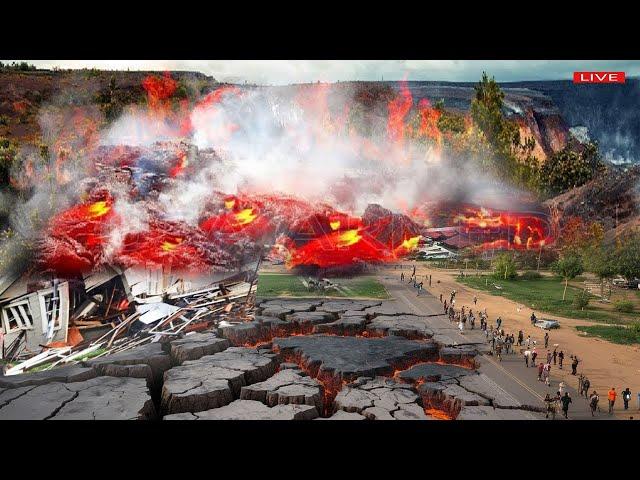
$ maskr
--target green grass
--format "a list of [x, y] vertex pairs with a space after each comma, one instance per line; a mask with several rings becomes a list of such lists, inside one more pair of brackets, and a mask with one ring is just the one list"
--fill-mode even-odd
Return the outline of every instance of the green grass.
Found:
[[[258, 275], [258, 280], [257, 295], [264, 297], [283, 296], [304, 297], [311, 297], [321, 295], [319, 292], [311, 291], [305, 287], [298, 276], [289, 274], [280, 274], [264, 273]], [[366, 298], [387, 299], [389, 296], [384, 287], [373, 277], [362, 276], [353, 278], [336, 278], [331, 280], [343, 287], [344, 292], [334, 290], [330, 290], [326, 295], [333, 297], [358, 298]]]
[[[462, 278], [456, 278], [457, 281], [476, 289], [486, 291], [493, 295], [505, 297], [509, 299], [523, 304], [537, 312], [545, 312], [569, 318], [583, 319], [607, 323], [614, 323], [618, 324], [639, 318], [637, 313], [633, 314], [622, 315], [618, 312], [606, 310], [598, 307], [596, 299], [592, 298], [590, 304], [583, 310], [573, 307], [573, 299], [581, 290], [572, 286], [568, 287], [565, 301], [562, 301], [562, 297], [564, 285], [560, 279], [555, 277], [545, 277], [535, 280], [528, 280], [520, 279], [508, 281], [496, 280], [489, 276], [470, 276]], [[502, 290], [495, 289], [494, 284], [501, 286]]]
[[576, 329], [581, 332], [585, 332], [590, 336], [598, 337], [614, 343], [627, 345], [636, 344], [640, 344], [640, 328], [626, 327], [622, 326], [600, 325], [594, 326], [577, 326]]

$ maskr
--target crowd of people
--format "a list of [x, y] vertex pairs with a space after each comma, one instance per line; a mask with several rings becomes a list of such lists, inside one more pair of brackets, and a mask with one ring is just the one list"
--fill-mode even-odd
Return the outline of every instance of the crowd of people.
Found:
[[[487, 308], [481, 309], [477, 308], [478, 298], [473, 296], [473, 308], [464, 305], [456, 309], [456, 290], [452, 290], [447, 300], [441, 292], [439, 299], [443, 306], [443, 310], [451, 322], [456, 324], [461, 334], [465, 334], [465, 330], [474, 330], [478, 320], [480, 329], [491, 346], [490, 354], [495, 356], [500, 363], [503, 359], [503, 355], [515, 355], [518, 346], [527, 368], [537, 368], [537, 380], [543, 382], [547, 387], [551, 387], [550, 373], [553, 366], [562, 370], [564, 366], [565, 352], [555, 343], [552, 350], [549, 346], [550, 334], [546, 330], [543, 339], [543, 348], [547, 353], [540, 360], [537, 342], [522, 331], [508, 333], [504, 331], [502, 318], [498, 316], [494, 324], [489, 322]], [[578, 374], [578, 368], [582, 360], [575, 355], [569, 355], [571, 371], [571, 375], [578, 377], [578, 394], [587, 398], [592, 417], [601, 411], [599, 405], [600, 397], [595, 389], [589, 393], [591, 382], [583, 373]], [[561, 410], [563, 417], [567, 419], [570, 406], [573, 401], [564, 382], [560, 381], [555, 394], [547, 393], [544, 399], [546, 407], [546, 417], [555, 418], [557, 410]], [[618, 394], [613, 386], [607, 393], [608, 407], [608, 414], [612, 415]], [[415, 265], [408, 281], [418, 290], [418, 296], [423, 290], [423, 282], [418, 282]], [[631, 390], [627, 387], [622, 393], [624, 410], [628, 410], [631, 399]], [[531, 325], [536, 325], [537, 317], [533, 311], [530, 318]], [[638, 408], [640, 411], [640, 391], [638, 397]], [[405, 281], [404, 271], [401, 275], [401, 281]], [[428, 280], [431, 287], [431, 275]]]

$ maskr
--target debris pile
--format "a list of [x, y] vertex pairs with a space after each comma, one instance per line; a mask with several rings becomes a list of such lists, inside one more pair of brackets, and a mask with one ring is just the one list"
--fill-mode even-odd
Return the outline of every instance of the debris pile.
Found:
[[4, 375], [9, 376], [32, 371], [50, 370], [58, 366], [76, 364], [91, 358], [98, 358], [120, 353], [148, 343], [173, 341], [190, 332], [198, 332], [214, 327], [253, 320], [252, 312], [255, 284], [244, 280], [250, 275], [245, 272], [200, 278], [172, 275], [168, 271], [154, 270], [121, 270], [116, 267], [110, 267], [101, 271], [85, 275], [82, 280], [40, 280], [34, 284], [27, 274], [12, 280], [3, 277], [0, 305], [3, 334], [0, 339]]

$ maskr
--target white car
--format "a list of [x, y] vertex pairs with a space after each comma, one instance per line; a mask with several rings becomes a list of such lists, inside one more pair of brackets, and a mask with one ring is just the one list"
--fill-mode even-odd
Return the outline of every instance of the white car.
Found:
[[541, 320], [536, 321], [535, 326], [545, 330], [559, 328], [560, 326], [559, 322], [554, 320], [543, 319]]

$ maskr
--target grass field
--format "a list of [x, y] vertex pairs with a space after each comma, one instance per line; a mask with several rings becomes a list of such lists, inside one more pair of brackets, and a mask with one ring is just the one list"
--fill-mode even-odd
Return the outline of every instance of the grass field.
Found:
[[605, 325], [598, 325], [594, 326], [576, 326], [577, 331], [585, 332], [590, 336], [594, 336], [604, 339], [613, 343], [629, 345], [632, 344], [640, 344], [640, 328]]
[[[306, 288], [298, 276], [289, 274], [267, 273], [261, 273], [258, 277], [257, 295], [264, 297], [282, 296], [307, 297], [320, 296], [318, 292], [311, 291]], [[385, 299], [389, 298], [388, 294], [382, 284], [372, 277], [363, 276], [361, 277], [331, 279], [342, 287], [342, 291], [331, 290], [327, 295], [333, 297], [358, 298], [368, 298]]]
[[[627, 314], [622, 314], [600, 304], [593, 297], [584, 311], [573, 306], [573, 298], [580, 290], [570, 285], [567, 290], [566, 300], [562, 302], [563, 285], [560, 279], [553, 277], [546, 277], [534, 280], [519, 279], [510, 281], [496, 280], [489, 276], [468, 276], [463, 278], [457, 278], [457, 281], [476, 289], [485, 291], [497, 296], [503, 296], [511, 300], [519, 302], [536, 311], [550, 313], [569, 318], [583, 319], [601, 322], [618, 324], [631, 322], [640, 319], [638, 312]], [[502, 287], [501, 291], [495, 288], [494, 284]]]

